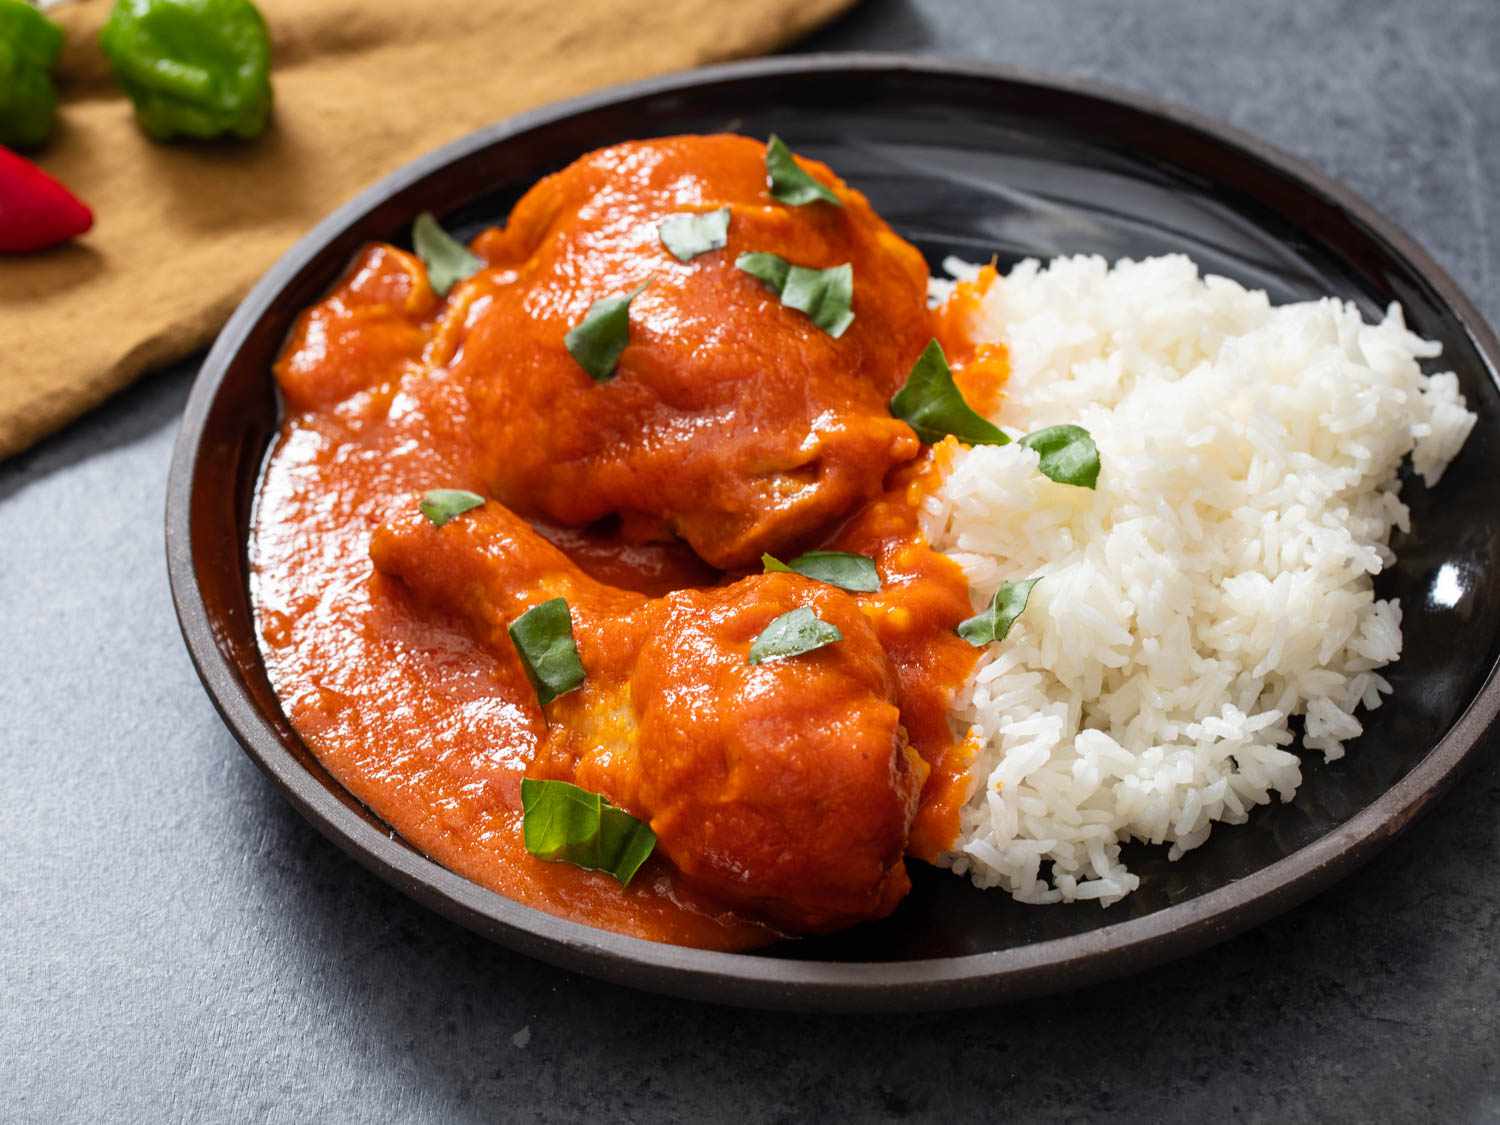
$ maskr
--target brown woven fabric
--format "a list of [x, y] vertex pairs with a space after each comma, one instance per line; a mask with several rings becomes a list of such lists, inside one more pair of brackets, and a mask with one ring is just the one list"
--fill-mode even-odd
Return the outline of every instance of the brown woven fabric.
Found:
[[258, 276], [315, 221], [361, 188], [424, 151], [518, 111], [606, 84], [775, 49], [848, 9], [852, 0], [261, 0], [274, 40], [275, 110], [271, 128], [255, 142], [163, 145], [150, 142], [133, 123], [130, 104], [112, 81], [96, 40], [111, 0], [78, 0], [50, 12], [69, 34], [60, 69], [63, 102], [57, 135], [36, 159], [94, 209], [97, 225], [79, 243], [37, 255], [0, 258], [0, 457], [16, 453], [91, 407], [144, 372], [205, 344]]

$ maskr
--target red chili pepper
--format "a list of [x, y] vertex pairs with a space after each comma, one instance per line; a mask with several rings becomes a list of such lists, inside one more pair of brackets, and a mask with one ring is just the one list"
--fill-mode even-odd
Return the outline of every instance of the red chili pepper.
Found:
[[0, 253], [24, 253], [44, 249], [66, 241], [88, 231], [94, 222], [92, 212], [60, 183], [32, 163], [0, 146]]

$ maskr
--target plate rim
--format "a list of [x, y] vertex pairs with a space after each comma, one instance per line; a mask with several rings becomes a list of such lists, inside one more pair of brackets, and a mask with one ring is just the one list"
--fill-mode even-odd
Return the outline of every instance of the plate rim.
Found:
[[1160, 964], [1232, 937], [1304, 901], [1366, 862], [1440, 798], [1479, 749], [1500, 708], [1497, 660], [1454, 723], [1403, 776], [1341, 826], [1267, 866], [1182, 903], [1082, 933], [991, 952], [908, 961], [835, 962], [697, 950], [634, 938], [557, 917], [475, 884], [390, 837], [338, 798], [298, 761], [258, 710], [219, 642], [193, 567], [190, 512], [204, 429], [232, 359], [281, 290], [336, 236], [389, 198], [455, 162], [531, 129], [617, 103], [724, 81], [855, 70], [954, 77], [1099, 99], [1190, 129], [1244, 153], [1352, 216], [1429, 283], [1473, 342], [1499, 387], [1500, 341], [1475, 305], [1422, 246], [1353, 191], [1301, 159], [1207, 115], [1112, 85], [975, 61], [872, 52], [837, 52], [753, 59], [667, 74], [610, 87], [514, 115], [418, 156], [328, 213], [273, 264], [233, 312], [196, 375], [174, 445], [166, 492], [165, 543], [170, 588], [178, 623], [197, 674], [219, 714], [242, 748], [300, 813], [345, 853], [405, 894], [467, 928], [529, 956], [604, 980], [670, 995], [759, 1008], [837, 1011], [927, 1010], [964, 1007], [1070, 989]]

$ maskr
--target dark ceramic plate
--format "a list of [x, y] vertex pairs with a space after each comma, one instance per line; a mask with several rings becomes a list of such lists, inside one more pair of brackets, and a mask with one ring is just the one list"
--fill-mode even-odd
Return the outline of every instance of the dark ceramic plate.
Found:
[[[1483, 738], [1500, 701], [1492, 675], [1500, 632], [1500, 507], [1495, 501], [1498, 342], [1479, 314], [1429, 256], [1343, 188], [1241, 133], [1129, 95], [987, 68], [885, 56], [838, 56], [752, 62], [655, 80], [543, 109], [474, 134], [411, 164], [341, 208], [292, 249], [248, 296], [218, 339], [196, 383], [176, 448], [168, 493], [167, 547], [173, 593], [186, 642], [211, 697], [248, 752], [321, 832], [377, 874], [446, 916], [521, 951], [574, 970], [661, 992], [756, 1006], [838, 1009], [908, 1009], [968, 1005], [1070, 987], [1160, 962], [1221, 940], [1299, 902], [1364, 862], [1437, 798]], [[405, 239], [413, 217], [426, 208], [467, 230], [499, 220], [534, 179], [601, 145], [651, 135], [724, 130], [783, 135], [796, 150], [828, 161], [936, 265], [953, 252], [973, 260], [1088, 252], [1112, 258], [1185, 251], [1208, 270], [1266, 290], [1278, 303], [1331, 293], [1356, 301], [1369, 318], [1397, 299], [1416, 332], [1440, 342], [1480, 423], [1435, 496], [1408, 481], [1414, 530], [1396, 543], [1400, 561], [1378, 581], [1379, 595], [1400, 597], [1406, 620], [1406, 656], [1389, 672], [1395, 699], [1369, 717], [1367, 731], [1333, 767], [1308, 754], [1305, 783], [1294, 802], [1257, 811], [1248, 826], [1220, 828], [1207, 845], [1170, 864], [1161, 849], [1129, 849], [1142, 889], [1117, 906], [1026, 907], [914, 862], [914, 892], [891, 919], [833, 937], [785, 944], [757, 955], [724, 955], [653, 944], [557, 919], [483, 889], [423, 858], [363, 809], [312, 759], [284, 718], [267, 680], [253, 633], [244, 561], [248, 518], [263, 456], [279, 422], [269, 366], [297, 312], [320, 297], [364, 241]]]

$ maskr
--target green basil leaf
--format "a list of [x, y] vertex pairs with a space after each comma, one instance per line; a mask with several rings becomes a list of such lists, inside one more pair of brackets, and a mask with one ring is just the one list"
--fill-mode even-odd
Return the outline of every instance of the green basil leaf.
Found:
[[747, 252], [739, 254], [735, 263], [737, 268], [760, 280], [775, 294], [779, 297], [784, 289], [791, 266], [786, 260], [774, 254], [765, 252]]
[[792, 265], [780, 295], [783, 305], [806, 313], [815, 325], [834, 338], [839, 338], [854, 321], [855, 315], [851, 309], [853, 282], [852, 263], [845, 263], [834, 267], [818, 270]]
[[805, 313], [815, 325], [834, 338], [839, 338], [856, 318], [851, 310], [853, 279], [852, 263], [846, 263], [825, 269], [816, 269], [792, 264], [774, 254], [763, 252], [746, 252], [736, 259], [736, 267], [762, 281], [770, 291], [778, 296], [782, 305]]
[[810, 551], [785, 564], [769, 554], [763, 554], [762, 561], [765, 572], [784, 572], [795, 573], [856, 593], [877, 592], [880, 588], [880, 580], [874, 560], [864, 555], [833, 551]]
[[605, 801], [601, 807], [600, 856], [608, 861], [607, 869], [623, 887], [627, 886], [636, 873], [655, 848], [657, 837], [648, 824]]
[[629, 304], [647, 287], [645, 282], [630, 293], [594, 301], [584, 320], [569, 330], [565, 337], [565, 346], [574, 359], [597, 382], [607, 381], [613, 376], [619, 359], [629, 340]]
[[842, 203], [831, 189], [814, 178], [797, 164], [788, 148], [780, 138], [774, 134], [769, 137], [766, 150], [766, 164], [770, 195], [779, 201], [796, 207], [819, 201], [842, 207]]
[[922, 442], [932, 444], [951, 434], [969, 445], [1005, 445], [1011, 440], [1001, 430], [978, 414], [966, 403], [957, 387], [940, 344], [935, 338], [927, 346], [911, 370], [904, 385], [890, 401], [891, 413], [909, 424]]
[[1002, 584], [984, 611], [960, 623], [956, 630], [958, 635], [976, 647], [1003, 640], [1016, 620], [1026, 608], [1032, 589], [1040, 578]]
[[556, 860], [571, 850], [581, 849], [598, 839], [603, 801], [600, 796], [566, 782], [523, 779], [521, 785], [523, 812], [523, 838], [528, 852], [545, 860]]
[[751, 644], [748, 658], [750, 663], [758, 664], [771, 660], [803, 654], [842, 640], [844, 636], [837, 627], [819, 618], [810, 608], [800, 607], [774, 618]]
[[457, 516], [484, 504], [484, 497], [470, 491], [457, 489], [435, 489], [427, 492], [419, 504], [420, 511], [435, 527], [441, 527]]
[[727, 243], [727, 235], [731, 214], [730, 209], [726, 207], [718, 210], [704, 213], [682, 213], [670, 215], [659, 224], [658, 231], [661, 242], [680, 261], [686, 262], [701, 254], [723, 248]]
[[520, 785], [523, 811], [523, 838], [528, 852], [548, 862], [567, 862], [587, 869], [607, 872], [625, 888], [656, 846], [656, 835], [647, 824], [604, 800], [601, 796], [563, 781], [523, 779]]
[[453, 285], [482, 269], [485, 263], [445, 231], [430, 212], [422, 212], [414, 222], [412, 232], [413, 250], [426, 266], [431, 287], [440, 296], [446, 296]]
[[540, 704], [545, 705], [557, 697], [578, 688], [585, 680], [585, 672], [575, 644], [568, 605], [564, 598], [555, 598], [532, 607], [510, 624], [508, 631], [519, 654], [526, 672], [534, 687]]
[[1097, 447], [1088, 431], [1076, 425], [1067, 424], [1048, 427], [1031, 433], [1020, 439], [1020, 444], [1040, 453], [1040, 472], [1058, 483], [1094, 489], [1096, 485], [1101, 466]]

